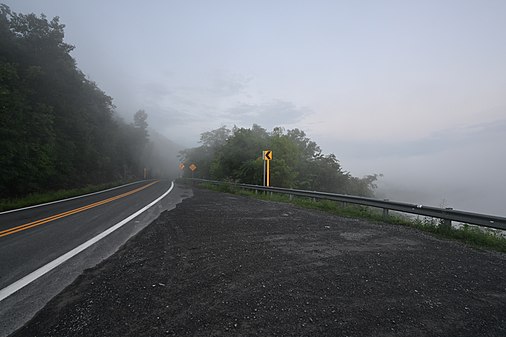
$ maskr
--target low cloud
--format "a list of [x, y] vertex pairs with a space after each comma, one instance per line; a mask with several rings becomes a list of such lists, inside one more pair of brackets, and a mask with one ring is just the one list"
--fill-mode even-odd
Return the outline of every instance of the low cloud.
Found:
[[[487, 146], [504, 143], [506, 140], [506, 119], [502, 119], [491, 123], [484, 123], [434, 132], [428, 136], [417, 140], [403, 141], [383, 141], [379, 140], [362, 142], [358, 141], [332, 140], [338, 152], [350, 157], [374, 159], [387, 158], [396, 158], [417, 157], [446, 152], [473, 146], [478, 143]], [[331, 136], [324, 138], [332, 139]]]
[[150, 82], [145, 84], [142, 88], [143, 95], [147, 95], [152, 99], [158, 99], [169, 96], [173, 93], [173, 91], [169, 89], [167, 85], [163, 83], [155, 82]]
[[310, 111], [308, 108], [298, 107], [294, 104], [290, 102], [279, 100], [275, 100], [266, 103], [258, 104], [241, 103], [225, 111], [220, 117], [228, 120], [236, 124], [248, 126], [254, 124], [258, 124], [264, 127], [271, 128], [277, 126], [282, 126], [294, 124], [301, 121]]
[[225, 97], [240, 95], [245, 93], [249, 83], [252, 79], [240, 75], [234, 74], [230, 74], [228, 75], [216, 76], [212, 81], [207, 91], [212, 94], [216, 96]]
[[384, 177], [380, 179], [378, 197], [435, 206], [450, 206], [457, 209], [501, 215], [505, 216], [504, 201], [506, 197], [506, 159], [503, 154], [506, 141], [506, 118], [492, 123], [486, 123], [440, 131], [418, 141], [399, 144], [385, 143], [354, 144], [349, 143], [343, 146], [347, 151], [337, 151], [336, 155], [342, 160], [343, 166], [355, 174], [383, 173]]

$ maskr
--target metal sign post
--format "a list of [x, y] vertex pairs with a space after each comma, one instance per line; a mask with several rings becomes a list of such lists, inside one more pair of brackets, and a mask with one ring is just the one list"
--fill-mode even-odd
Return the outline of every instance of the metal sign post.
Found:
[[185, 167], [184, 163], [180, 163], [179, 166], [180, 172], [181, 170], [180, 174], [180, 178], [184, 177], [183, 176], [183, 171]]
[[262, 185], [265, 186], [266, 186], [266, 162], [264, 159], [263, 164], [263, 176]]
[[192, 180], [194, 176], [194, 172], [197, 168], [197, 167], [193, 162], [189, 167], [192, 172]]
[[272, 151], [270, 150], [264, 150], [262, 155], [264, 162], [264, 186], [270, 187], [270, 160], [272, 160]]

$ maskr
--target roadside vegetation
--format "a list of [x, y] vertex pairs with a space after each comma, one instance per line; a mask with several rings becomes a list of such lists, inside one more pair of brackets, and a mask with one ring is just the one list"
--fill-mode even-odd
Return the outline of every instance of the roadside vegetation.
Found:
[[420, 218], [412, 218], [394, 213], [384, 217], [382, 211], [375, 208], [357, 205], [345, 204], [339, 202], [327, 200], [313, 200], [309, 198], [297, 197], [295, 196], [291, 198], [285, 194], [254, 192], [255, 191], [241, 189], [228, 184], [218, 185], [207, 183], [201, 183], [197, 186], [204, 188], [220, 192], [231, 193], [260, 199], [269, 201], [291, 203], [300, 207], [318, 210], [345, 217], [362, 219], [370, 221], [381, 222], [411, 227], [426, 232], [430, 233], [439, 238], [450, 239], [460, 241], [477, 248], [484, 248], [506, 253], [506, 237], [500, 234], [495, 230], [482, 227], [465, 224], [458, 228], [441, 226], [440, 219], [432, 219], [424, 217]]
[[286, 130], [280, 127], [276, 127], [270, 132], [255, 123], [251, 128], [237, 128], [227, 129], [225, 126], [202, 134], [200, 140], [201, 146], [181, 151], [181, 160], [188, 165], [193, 162], [198, 168], [193, 174], [186, 170], [185, 177], [189, 177], [254, 184], [262, 184], [263, 178], [263, 165], [262, 150], [272, 150], [273, 158], [271, 162], [271, 184], [280, 187], [323, 191], [362, 196], [373, 196], [378, 174], [372, 174], [359, 178], [344, 170], [334, 154], [324, 154], [319, 146], [306, 135], [304, 131], [298, 129]]
[[[116, 113], [112, 98], [107, 95], [79, 69], [71, 53], [75, 47], [64, 42], [64, 25], [60, 23], [58, 17], [49, 20], [43, 15], [15, 13], [6, 5], [0, 3], [0, 199], [23, 200], [21, 199], [46, 200], [45, 191], [82, 189], [86, 190], [89, 185], [100, 185], [115, 181], [126, 181], [143, 177], [145, 167], [148, 175], [154, 175], [156, 171], [167, 172], [166, 166], [155, 169], [154, 165], [160, 162], [148, 131], [148, 115], [144, 110], [132, 111], [133, 121], [126, 122]], [[56, 192], [56, 195], [67, 195], [67, 192]]]
[[8, 199], [0, 199], [0, 212], [15, 209], [31, 206], [35, 205], [64, 199], [82, 195], [100, 191], [122, 185], [125, 182], [118, 182], [114, 183], [110, 183], [97, 185], [89, 185], [81, 188], [67, 189], [37, 193], [33, 193], [23, 197]]

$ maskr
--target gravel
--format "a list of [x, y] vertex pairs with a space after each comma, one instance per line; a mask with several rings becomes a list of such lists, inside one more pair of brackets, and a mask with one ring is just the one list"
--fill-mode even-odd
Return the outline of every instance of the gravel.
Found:
[[86, 271], [13, 336], [473, 336], [506, 336], [506, 254], [478, 250], [453, 241], [441, 240], [411, 228], [344, 218], [316, 211], [305, 210], [288, 204], [269, 202], [204, 190], [195, 189], [193, 198], [187, 199], [170, 212], [165, 212], [154, 222], [129, 241], [115, 254], [95, 267]]

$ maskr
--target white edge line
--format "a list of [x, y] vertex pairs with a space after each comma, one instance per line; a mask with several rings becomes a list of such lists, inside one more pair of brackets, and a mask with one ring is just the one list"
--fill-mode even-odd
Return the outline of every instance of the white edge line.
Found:
[[0, 301], [1, 301], [29, 284], [45, 274], [86, 249], [95, 243], [107, 236], [127, 223], [154, 205], [171, 192], [174, 186], [174, 182], [171, 182], [171, 187], [161, 196], [149, 204], [103, 232], [59, 257], [36, 270], [8, 286], [0, 290]]
[[39, 207], [57, 203], [76, 199], [93, 195], [106, 192], [117, 189], [123, 187], [142, 182], [145, 180], [141, 180], [134, 182], [118, 186], [105, 190], [98, 191], [86, 194], [68, 198], [49, 202], [25, 207], [6, 211], [0, 212], [0, 215], [24, 210]]

